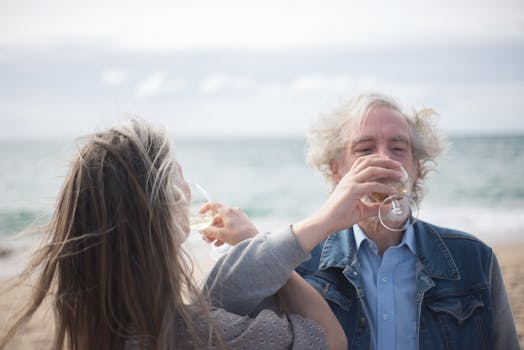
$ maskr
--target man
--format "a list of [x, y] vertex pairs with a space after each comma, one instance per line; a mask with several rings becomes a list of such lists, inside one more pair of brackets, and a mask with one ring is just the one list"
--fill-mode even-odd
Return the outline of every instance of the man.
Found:
[[[330, 235], [311, 251], [311, 258], [296, 269], [328, 302], [345, 331], [350, 349], [520, 349], [510, 307], [497, 260], [491, 249], [471, 235], [420, 221], [410, 225], [413, 219], [408, 217], [404, 222], [388, 222], [399, 231], [387, 230], [375, 216], [366, 218], [348, 228]], [[408, 117], [392, 99], [381, 95], [370, 94], [360, 96], [320, 122], [310, 133], [308, 161], [323, 173], [335, 188], [343, 178], [345, 186], [355, 186], [385, 180], [372, 177], [368, 164], [379, 159], [390, 159], [399, 162], [409, 175], [408, 192], [412, 193], [417, 202], [421, 202], [424, 177], [445, 145], [442, 139], [431, 123], [432, 110], [423, 110]], [[371, 196], [365, 195], [357, 199], [366, 205], [374, 202]], [[294, 229], [303, 229], [308, 223], [303, 222], [293, 225]]]
[[[328, 301], [347, 334], [352, 349], [451, 349], [519, 349], [513, 318], [496, 258], [491, 249], [469, 234], [439, 227], [420, 221], [403, 231], [391, 231], [383, 227], [375, 217], [363, 221], [328, 238], [312, 252], [312, 258], [297, 269]], [[444, 147], [442, 139], [431, 124], [431, 111], [426, 110], [407, 117], [394, 101], [387, 97], [378, 95], [362, 95], [333, 115], [321, 121], [310, 133], [309, 162], [322, 171], [329, 181], [336, 185], [342, 176], [356, 168], [360, 159], [372, 156], [390, 158], [401, 163], [411, 178], [412, 192], [418, 202], [422, 199], [422, 183], [435, 158]]]

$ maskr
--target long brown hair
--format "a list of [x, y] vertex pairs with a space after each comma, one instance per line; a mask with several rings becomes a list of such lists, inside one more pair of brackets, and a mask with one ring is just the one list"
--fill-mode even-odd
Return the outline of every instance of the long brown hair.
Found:
[[73, 161], [60, 193], [55, 211], [46, 232], [46, 242], [37, 252], [24, 274], [25, 278], [37, 274], [36, 287], [26, 308], [17, 315], [17, 320], [0, 341], [0, 348], [4, 348], [18, 330], [41, 305], [46, 295], [51, 294], [55, 313], [55, 333], [52, 348], [81, 350], [102, 349], [121, 349], [130, 344], [141, 349], [167, 349], [194, 348], [214, 344], [223, 345], [210, 321], [203, 338], [195, 321], [194, 310], [210, 319], [206, 301], [192, 281], [192, 269], [180, 245], [185, 237], [178, 218], [185, 216], [183, 203], [186, 199], [176, 182], [181, 176], [165, 131], [157, 130], [142, 120], [135, 119], [89, 138]]

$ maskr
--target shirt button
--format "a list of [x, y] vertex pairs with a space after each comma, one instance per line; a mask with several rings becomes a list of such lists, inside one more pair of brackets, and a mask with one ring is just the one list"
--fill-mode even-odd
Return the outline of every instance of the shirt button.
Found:
[[390, 316], [388, 314], [384, 314], [383, 317], [383, 319], [387, 321], [388, 319], [389, 321]]
[[388, 282], [388, 278], [387, 277], [383, 277], [382, 280], [383, 283], [387, 283]]

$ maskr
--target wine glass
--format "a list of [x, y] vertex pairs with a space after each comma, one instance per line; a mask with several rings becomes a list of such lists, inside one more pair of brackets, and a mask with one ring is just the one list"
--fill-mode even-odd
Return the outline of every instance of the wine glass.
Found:
[[381, 224], [387, 229], [391, 231], [403, 231], [414, 224], [417, 220], [418, 216], [418, 206], [410, 192], [410, 179], [406, 170], [401, 166], [402, 177], [399, 181], [391, 182], [386, 181], [385, 183], [396, 189], [397, 193], [389, 196], [387, 194], [377, 193], [369, 194], [373, 199], [381, 203], [378, 212], [378, 217]]
[[[212, 202], [208, 192], [203, 186], [197, 183], [189, 183], [189, 187], [191, 192], [191, 200], [189, 210], [189, 218], [191, 234], [199, 233], [203, 230], [210, 226], [218, 214], [215, 210], [211, 209], [204, 212], [199, 211], [206, 204]], [[210, 246], [210, 253], [213, 259], [217, 260], [228, 251], [230, 246], [224, 243], [220, 246], [215, 246], [214, 242], [209, 242]]]

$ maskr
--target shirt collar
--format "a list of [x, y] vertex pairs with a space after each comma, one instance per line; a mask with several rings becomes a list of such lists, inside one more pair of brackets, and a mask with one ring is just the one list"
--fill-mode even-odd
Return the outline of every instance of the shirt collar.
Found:
[[[415, 242], [415, 234], [414, 229], [412, 224], [411, 226], [407, 228], [403, 236], [399, 246], [406, 245], [415, 256], [417, 254]], [[361, 245], [363, 241], [371, 241], [359, 225], [355, 224], [353, 227], [353, 231], [355, 239], [355, 243], [357, 251], [359, 250]]]
[[359, 250], [362, 243], [364, 241], [369, 239], [362, 229], [358, 224], [354, 224], [353, 227], [353, 233], [354, 233], [356, 249]]

